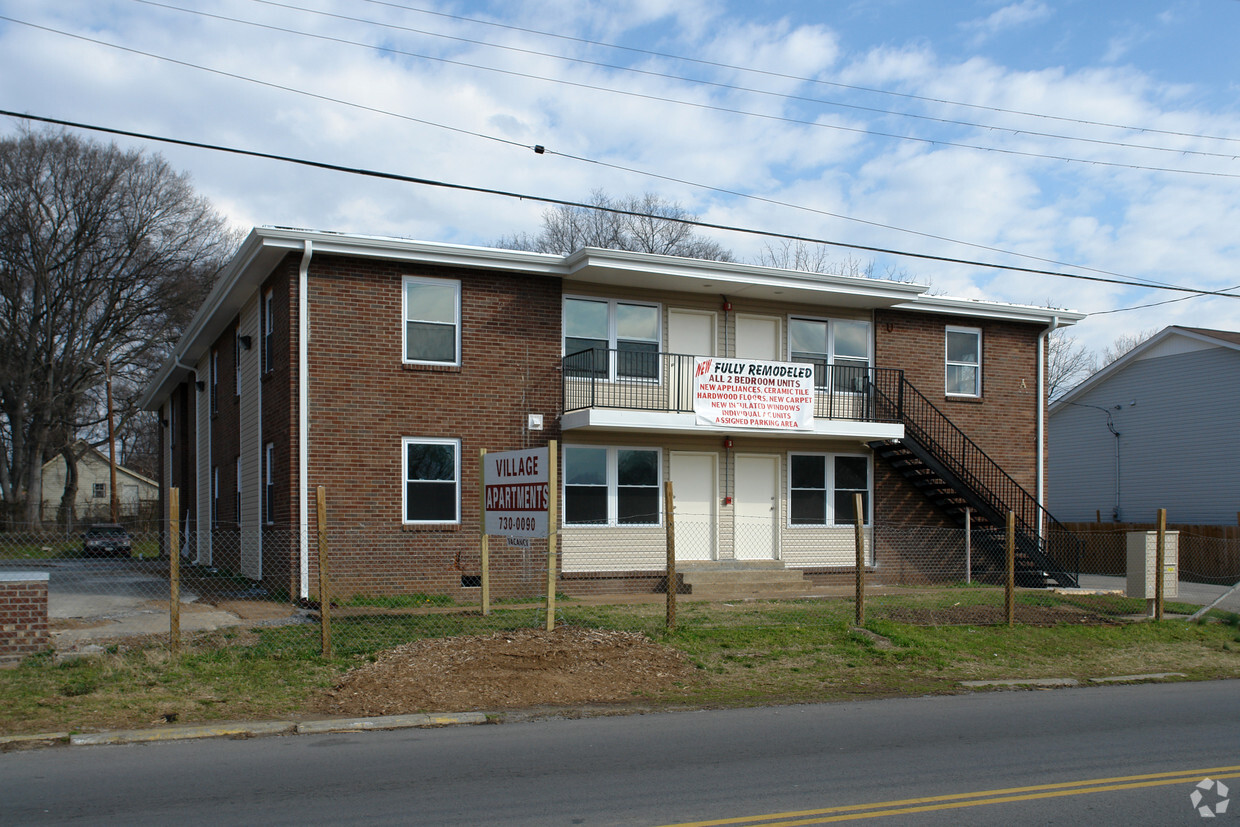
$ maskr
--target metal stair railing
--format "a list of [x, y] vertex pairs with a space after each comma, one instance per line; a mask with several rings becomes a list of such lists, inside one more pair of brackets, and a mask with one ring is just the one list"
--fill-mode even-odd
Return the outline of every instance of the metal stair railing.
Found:
[[906, 437], [916, 441], [991, 510], [1000, 514], [1013, 513], [1017, 531], [1026, 539], [1021, 544], [1027, 557], [1062, 585], [1077, 586], [1078, 577], [1068, 572], [1066, 566], [1055, 561], [1049, 553], [1050, 537], [1055, 536], [1066, 542], [1069, 555], [1074, 551], [1079, 571], [1080, 542], [1031, 495], [901, 374], [899, 392], [894, 400], [881, 389], [875, 392], [886, 396], [886, 402], [898, 410], [906, 431]]

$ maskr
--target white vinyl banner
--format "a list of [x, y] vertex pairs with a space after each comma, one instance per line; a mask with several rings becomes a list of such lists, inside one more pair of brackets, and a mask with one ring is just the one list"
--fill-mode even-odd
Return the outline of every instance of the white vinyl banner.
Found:
[[549, 473], [549, 448], [542, 448], [483, 454], [485, 534], [515, 537], [548, 537]]
[[811, 430], [813, 426], [814, 388], [814, 367], [808, 364], [754, 361], [698, 356], [695, 360], [694, 383], [694, 409], [698, 423], [739, 428], [764, 428], [782, 430]]

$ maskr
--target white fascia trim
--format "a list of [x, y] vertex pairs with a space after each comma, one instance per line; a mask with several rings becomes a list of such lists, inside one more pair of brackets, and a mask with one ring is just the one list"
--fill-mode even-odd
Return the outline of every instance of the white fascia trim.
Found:
[[815, 437], [874, 440], [903, 439], [904, 425], [897, 423], [879, 423], [849, 420], [836, 420], [816, 418], [812, 430], [796, 431], [769, 429], [746, 429], [698, 423], [695, 413], [674, 413], [593, 408], [565, 413], [561, 419], [561, 431], [585, 428], [600, 430], [678, 433], [715, 433], [723, 435], [782, 438]]
[[921, 296], [912, 302], [894, 305], [891, 309], [941, 314], [1003, 321], [1026, 322], [1048, 326], [1056, 318], [1060, 327], [1071, 325], [1086, 318], [1087, 314], [1069, 310], [938, 296]]

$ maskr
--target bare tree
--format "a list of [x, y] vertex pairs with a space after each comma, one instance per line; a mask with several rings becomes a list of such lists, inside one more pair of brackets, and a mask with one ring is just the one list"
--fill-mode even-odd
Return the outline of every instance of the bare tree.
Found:
[[1116, 361], [1139, 345], [1151, 338], [1159, 331], [1155, 328], [1148, 329], [1129, 334], [1122, 334], [1114, 339], [1111, 345], [1104, 347], [1101, 354], [1101, 363], [1099, 367], [1105, 367]]
[[536, 236], [524, 233], [503, 237], [494, 243], [496, 247], [566, 255], [584, 247], [592, 247], [679, 256], [720, 261], [734, 261], [732, 253], [717, 243], [698, 234], [689, 222], [698, 220], [696, 216], [654, 194], [613, 198], [596, 189], [587, 207], [557, 207], [545, 209], [542, 215], [543, 228]]
[[1061, 328], [1049, 334], [1047, 346], [1047, 386], [1048, 398], [1053, 401], [1097, 370], [1097, 357], [1080, 342]]
[[41, 519], [41, 465], [57, 453], [72, 461], [74, 452], [64, 450], [102, 417], [98, 398], [107, 361], [117, 382], [135, 386], [158, 364], [213, 281], [234, 242], [222, 218], [192, 188], [187, 177], [172, 170], [161, 157], [88, 142], [67, 133], [24, 133], [0, 143], [0, 437], [4, 440], [0, 476], [0, 493], [12, 517], [33, 525]]
[[913, 282], [913, 277], [903, 269], [889, 264], [881, 274], [877, 273], [874, 260], [864, 263], [848, 254], [841, 261], [831, 258], [829, 245], [782, 239], [775, 242], [767, 242], [754, 261], [758, 265], [817, 273], [903, 282]]

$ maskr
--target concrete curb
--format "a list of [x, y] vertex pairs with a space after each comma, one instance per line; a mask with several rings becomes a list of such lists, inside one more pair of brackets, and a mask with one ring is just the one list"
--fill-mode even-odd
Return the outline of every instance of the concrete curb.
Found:
[[1173, 672], [1165, 672], [1163, 673], [1154, 673], [1091, 678], [1089, 682], [1096, 683], [1132, 682], [1162, 680], [1173, 678], [1184, 678], [1188, 676], [1183, 673]]
[[214, 738], [246, 738], [277, 735], [354, 732], [486, 723], [487, 719], [484, 713], [458, 713], [397, 715], [362, 718], [328, 719], [308, 722], [274, 721], [172, 726], [152, 729], [120, 730], [81, 734], [55, 733], [21, 736], [11, 736], [0, 740], [0, 746], [10, 741], [14, 743], [62, 741], [67, 739], [70, 746], [114, 745]]
[[973, 688], [986, 687], [1017, 686], [1042, 686], [1055, 687], [1078, 686], [1080, 681], [1070, 678], [1030, 678], [1028, 679], [982, 680], [972, 681], [961, 681], [960, 685]]

